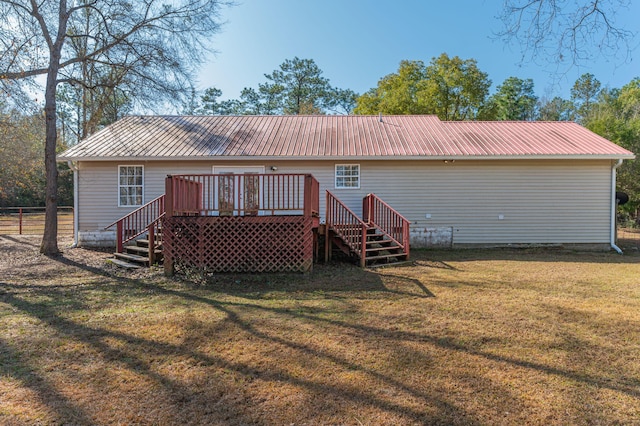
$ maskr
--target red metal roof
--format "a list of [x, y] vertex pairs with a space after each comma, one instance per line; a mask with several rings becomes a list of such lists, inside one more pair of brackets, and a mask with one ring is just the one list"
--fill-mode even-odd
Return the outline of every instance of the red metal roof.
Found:
[[573, 122], [442, 122], [435, 116], [422, 115], [396, 116], [313, 116], [132, 116], [124, 118], [93, 135], [60, 155], [58, 160], [103, 160], [129, 158], [142, 159], [208, 159], [212, 157], [251, 158], [337, 158], [372, 159], [379, 158], [470, 159], [591, 157], [596, 158], [634, 158], [632, 153]]

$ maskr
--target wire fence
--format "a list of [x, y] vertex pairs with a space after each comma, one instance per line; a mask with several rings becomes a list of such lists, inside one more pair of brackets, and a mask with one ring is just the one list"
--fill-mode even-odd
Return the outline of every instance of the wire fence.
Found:
[[[0, 235], [42, 235], [44, 231], [45, 215], [45, 207], [9, 207], [7, 208], [0, 208]], [[73, 207], [58, 207], [57, 215], [58, 219], [58, 235], [73, 235], [74, 230], [73, 225]]]
[[618, 228], [617, 237], [617, 245], [623, 249], [640, 250], [640, 228]]

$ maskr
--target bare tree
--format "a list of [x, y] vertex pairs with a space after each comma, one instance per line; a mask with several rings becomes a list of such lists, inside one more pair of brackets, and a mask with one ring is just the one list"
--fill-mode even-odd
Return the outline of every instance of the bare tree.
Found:
[[504, 6], [500, 17], [505, 27], [498, 35], [508, 42], [515, 41], [522, 47], [522, 60], [535, 59], [550, 60], [557, 63], [566, 63], [580, 65], [598, 55], [619, 58], [621, 54], [627, 61], [634, 46], [636, 33], [617, 24], [618, 14], [629, 8], [632, 0], [592, 0], [586, 1], [564, 0], [504, 0]]
[[0, 82], [0, 87], [6, 92], [18, 91], [26, 85], [33, 84], [36, 76], [47, 77], [44, 88], [46, 141], [45, 146], [46, 192], [46, 217], [41, 252], [48, 254], [58, 254], [56, 213], [57, 203], [57, 174], [56, 161], [57, 123], [57, 88], [62, 83], [68, 83], [89, 89], [96, 82], [86, 80], [86, 71], [92, 67], [107, 67], [121, 77], [125, 75], [136, 84], [146, 102], [179, 102], [190, 93], [192, 77], [196, 69], [204, 60], [204, 53], [209, 49], [211, 36], [219, 30], [218, 12], [224, 0], [141, 0], [133, 2], [124, 0], [0, 0]]

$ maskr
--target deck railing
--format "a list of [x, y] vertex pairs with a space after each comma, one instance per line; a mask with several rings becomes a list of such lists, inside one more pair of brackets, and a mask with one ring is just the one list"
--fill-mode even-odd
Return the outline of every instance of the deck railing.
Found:
[[319, 183], [311, 174], [202, 174], [200, 175], [170, 175], [166, 177], [167, 215], [176, 216], [244, 216], [280, 215], [286, 214], [319, 217]]
[[389, 205], [374, 194], [368, 194], [363, 200], [363, 220], [370, 225], [375, 227], [402, 248], [404, 253], [408, 256], [410, 249], [410, 221], [404, 217]]
[[[366, 258], [365, 254], [368, 225], [343, 203], [333, 194], [327, 190], [326, 207], [326, 226], [328, 230], [333, 232], [345, 242], [349, 247], [361, 260], [361, 266], [365, 266]], [[327, 248], [330, 245], [326, 244]]]
[[[165, 212], [165, 195], [162, 195], [116, 221], [105, 228], [106, 230], [116, 225], [116, 236], [117, 252], [122, 253], [124, 245], [128, 242], [147, 232], [158, 234], [158, 230], [161, 218]], [[154, 239], [150, 234], [150, 239]]]

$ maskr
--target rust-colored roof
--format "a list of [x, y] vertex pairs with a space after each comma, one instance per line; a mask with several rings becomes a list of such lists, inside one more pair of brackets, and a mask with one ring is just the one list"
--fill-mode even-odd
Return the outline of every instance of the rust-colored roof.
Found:
[[634, 158], [632, 153], [572, 122], [442, 122], [435, 116], [424, 115], [402, 116], [315, 116], [132, 116], [124, 118], [93, 135], [60, 155], [58, 160], [110, 160], [127, 158], [140, 159], [205, 159], [226, 157], [240, 159], [278, 158], [367, 159], [387, 158], [462, 159], [541, 158]]

